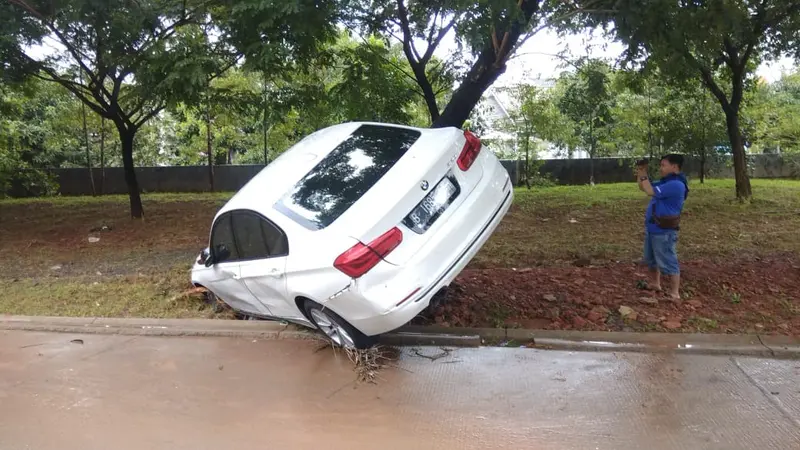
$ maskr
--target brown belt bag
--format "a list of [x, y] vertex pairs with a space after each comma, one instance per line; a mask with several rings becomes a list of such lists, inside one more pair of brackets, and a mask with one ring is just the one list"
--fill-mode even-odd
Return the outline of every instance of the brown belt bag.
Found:
[[656, 215], [655, 206], [655, 202], [654, 202], [651, 209], [651, 222], [663, 229], [678, 230], [680, 229], [680, 215], [660, 216], [660, 217]]

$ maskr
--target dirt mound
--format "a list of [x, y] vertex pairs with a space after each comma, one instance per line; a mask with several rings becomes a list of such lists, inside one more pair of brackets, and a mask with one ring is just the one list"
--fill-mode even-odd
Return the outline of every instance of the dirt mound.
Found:
[[465, 270], [456, 281], [444, 304], [416, 319], [416, 323], [463, 327], [495, 327], [611, 331], [659, 331], [737, 333], [764, 333], [800, 335], [800, 260], [792, 255], [742, 261], [693, 261], [683, 264], [682, 301], [677, 303], [643, 289], [647, 270], [636, 264], [614, 264], [597, 267], [567, 267]]

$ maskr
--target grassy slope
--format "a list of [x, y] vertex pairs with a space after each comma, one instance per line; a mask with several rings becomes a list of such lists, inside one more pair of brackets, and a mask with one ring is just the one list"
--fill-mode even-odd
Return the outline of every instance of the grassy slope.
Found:
[[[127, 198], [119, 196], [12, 200], [0, 201], [0, 281], [4, 291], [0, 299], [0, 313], [89, 316], [210, 317], [214, 316], [195, 301], [176, 296], [188, 287], [188, 264], [205, 242], [212, 216], [231, 194], [158, 194], [145, 196], [146, 221], [135, 222], [128, 219]], [[560, 187], [518, 191], [515, 205], [503, 224], [473, 263], [473, 267], [493, 267], [560, 266], [585, 257], [598, 263], [633, 260], [639, 257], [643, 215], [647, 200], [632, 183], [611, 185]], [[755, 200], [749, 205], [741, 205], [732, 200], [733, 183], [732, 179], [692, 185], [681, 235], [680, 251], [683, 260], [742, 257], [787, 252], [800, 254], [800, 182], [753, 180]], [[105, 225], [112, 226], [112, 231], [90, 233], [90, 229]], [[88, 243], [88, 235], [100, 237], [99, 243]]]

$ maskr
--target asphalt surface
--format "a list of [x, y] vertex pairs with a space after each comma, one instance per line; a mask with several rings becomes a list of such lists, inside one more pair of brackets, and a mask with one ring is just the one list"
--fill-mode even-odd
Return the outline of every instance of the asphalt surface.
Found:
[[403, 348], [374, 384], [358, 384], [347, 356], [307, 341], [265, 341], [239, 338], [143, 337], [0, 331], [0, 449], [264, 449], [510, 449], [800, 449], [800, 361], [689, 355], [626, 353], [585, 353], [503, 348], [454, 349], [448, 352], [436, 347]]

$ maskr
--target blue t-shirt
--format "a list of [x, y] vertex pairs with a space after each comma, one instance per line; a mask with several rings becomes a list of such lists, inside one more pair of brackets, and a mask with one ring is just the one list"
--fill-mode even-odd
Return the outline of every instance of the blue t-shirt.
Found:
[[663, 233], [668, 231], [651, 222], [651, 217], [654, 203], [657, 216], [672, 216], [681, 214], [685, 199], [688, 195], [688, 189], [686, 177], [683, 173], [678, 174], [671, 174], [658, 181], [652, 183], [654, 194], [646, 210], [645, 222], [646, 230], [650, 233]]

